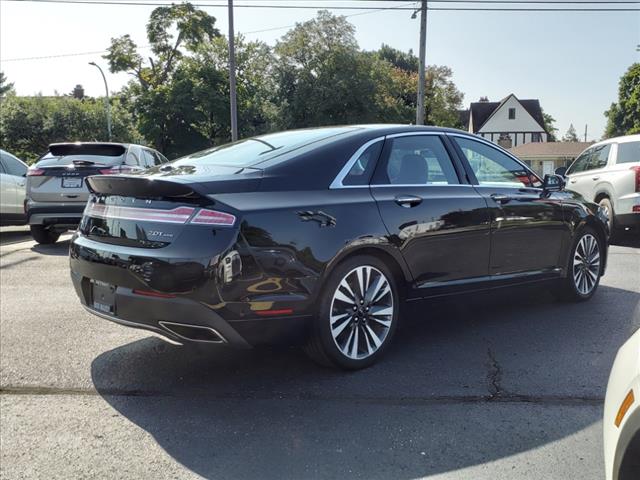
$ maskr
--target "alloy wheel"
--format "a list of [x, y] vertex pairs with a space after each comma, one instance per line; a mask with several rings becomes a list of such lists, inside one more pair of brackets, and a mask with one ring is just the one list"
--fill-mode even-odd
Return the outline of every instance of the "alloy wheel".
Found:
[[600, 251], [598, 242], [592, 234], [585, 234], [578, 243], [575, 249], [573, 259], [573, 277], [575, 286], [578, 292], [583, 295], [588, 295], [596, 286], [600, 272]]
[[334, 343], [343, 355], [350, 359], [359, 360], [366, 358], [372, 355], [381, 347], [388, 335], [394, 318], [394, 300], [390, 282], [382, 272], [374, 267], [365, 265], [355, 268], [345, 275], [336, 288], [332, 300], [330, 314], [330, 328]]

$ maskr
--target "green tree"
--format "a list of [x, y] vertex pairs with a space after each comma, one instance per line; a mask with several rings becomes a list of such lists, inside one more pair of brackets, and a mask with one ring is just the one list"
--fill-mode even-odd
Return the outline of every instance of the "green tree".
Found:
[[13, 88], [14, 84], [12, 83], [8, 83], [5, 75], [4, 72], [0, 71], [0, 98], [1, 98], [10, 93], [13, 92]]
[[633, 63], [619, 81], [618, 102], [611, 105], [610, 109], [605, 112], [607, 119], [607, 125], [605, 131], [605, 137], [612, 137], [640, 133], [640, 63]]
[[556, 132], [559, 130], [555, 126], [556, 119], [551, 115], [543, 111], [542, 116], [543, 114], [544, 128], [548, 134], [548, 141], [552, 142], [556, 142]]
[[[28, 97], [20, 97], [13, 95], [5, 99], [0, 110], [0, 143], [3, 148], [31, 162], [47, 151], [49, 143], [69, 141], [103, 141], [107, 139], [106, 116], [103, 99], [88, 99], [80, 100], [67, 96], [46, 97], [42, 96]], [[135, 129], [131, 115], [115, 98], [112, 102], [112, 128], [114, 141], [142, 143], [142, 139]]]
[[578, 142], [579, 140], [575, 129], [572, 123], [565, 134], [562, 139], [562, 141], [567, 142]]
[[279, 126], [284, 128], [303, 127], [336, 124], [345, 124], [374, 121], [376, 117], [376, 107], [373, 102], [376, 86], [370, 74], [370, 60], [359, 50], [355, 37], [354, 27], [342, 16], [335, 16], [326, 11], [320, 11], [315, 19], [298, 24], [277, 42], [275, 49], [278, 60], [275, 70], [277, 88], [276, 101], [280, 109]]
[[[194, 65], [185, 52], [193, 54], [205, 43], [221, 35], [215, 27], [215, 18], [187, 3], [154, 8], [147, 24], [147, 38], [153, 54], [146, 61], [139, 52], [136, 43], [127, 35], [113, 39], [105, 57], [112, 72], [126, 72], [135, 77], [121, 93], [137, 121], [140, 132], [158, 149], [170, 157], [186, 153], [207, 144], [207, 138], [198, 138], [199, 130], [193, 123], [197, 118], [197, 113], [204, 108], [209, 108], [208, 115], [220, 111], [217, 104], [211, 109], [212, 98], [218, 98], [216, 87], [221, 77], [204, 65]], [[202, 98], [203, 88], [197, 92], [193, 91], [198, 85], [212, 88], [209, 98]]]

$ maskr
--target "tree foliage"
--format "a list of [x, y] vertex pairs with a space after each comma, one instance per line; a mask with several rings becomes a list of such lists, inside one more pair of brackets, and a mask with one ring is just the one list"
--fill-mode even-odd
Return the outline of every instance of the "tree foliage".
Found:
[[567, 131], [564, 136], [563, 135], [562, 141], [567, 142], [578, 142], [579, 140], [575, 129], [572, 123], [570, 125]]
[[13, 92], [13, 85], [15, 84], [7, 82], [7, 79], [4, 73], [5, 72], [0, 71], [0, 98], [1, 98], [10, 93]]
[[619, 81], [618, 102], [611, 105], [610, 109], [604, 113], [608, 120], [605, 132], [605, 137], [613, 137], [640, 133], [640, 63], [633, 63]]
[[556, 142], [556, 134], [558, 130], [555, 126], [556, 119], [552, 115], [547, 113], [543, 111], [542, 115], [543, 115], [544, 128], [548, 135], [548, 142]]
[[[33, 161], [46, 152], [49, 143], [69, 141], [107, 141], [106, 113], [102, 99], [89, 99], [79, 100], [68, 96], [46, 97], [42, 96], [28, 97], [19, 97], [11, 95], [4, 99], [0, 113], [0, 143], [4, 149], [13, 153], [26, 161]], [[144, 141], [135, 130], [131, 116], [116, 99], [111, 106], [113, 141], [140, 143]]]

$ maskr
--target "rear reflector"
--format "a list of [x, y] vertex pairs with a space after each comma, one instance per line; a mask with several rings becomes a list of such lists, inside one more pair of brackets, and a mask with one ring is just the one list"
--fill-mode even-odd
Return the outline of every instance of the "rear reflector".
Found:
[[161, 298], [175, 298], [175, 295], [156, 292], [151, 291], [139, 290], [134, 289], [132, 292], [137, 295], [152, 297]]
[[33, 168], [29, 168], [27, 171], [26, 176], [42, 176], [45, 172], [45, 170], [43, 169]]
[[85, 209], [85, 215], [98, 218], [140, 221], [146, 221], [160, 223], [185, 224], [231, 226], [235, 224], [235, 216], [227, 213], [205, 209], [198, 210], [197, 208], [184, 206], [175, 208], [170, 210], [154, 209], [99, 204], [95, 202], [89, 202]]

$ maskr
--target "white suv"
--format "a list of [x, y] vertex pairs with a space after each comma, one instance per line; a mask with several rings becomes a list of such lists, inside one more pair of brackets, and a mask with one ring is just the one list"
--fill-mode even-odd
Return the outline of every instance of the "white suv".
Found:
[[585, 199], [599, 203], [608, 216], [610, 230], [613, 234], [616, 229], [629, 228], [640, 229], [640, 135], [630, 135], [623, 137], [611, 138], [593, 145], [586, 149], [565, 171], [558, 169], [556, 173], [565, 175], [567, 179], [567, 189], [580, 193]]

